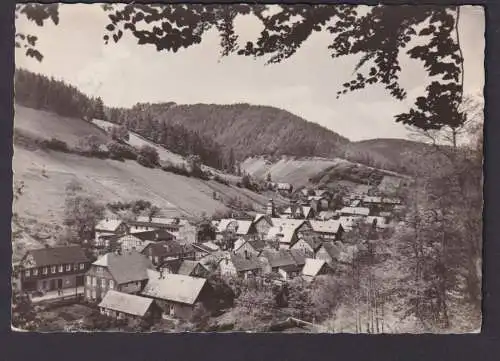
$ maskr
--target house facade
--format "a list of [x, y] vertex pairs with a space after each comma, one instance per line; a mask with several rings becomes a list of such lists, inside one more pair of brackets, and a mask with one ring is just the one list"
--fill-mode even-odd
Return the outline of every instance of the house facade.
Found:
[[262, 265], [260, 261], [257, 257], [251, 256], [247, 254], [246, 256], [232, 253], [229, 257], [224, 258], [219, 261], [217, 269], [219, 273], [222, 277], [239, 277], [245, 279], [261, 275], [262, 273]]
[[166, 241], [154, 242], [148, 244], [141, 252], [144, 255], [156, 266], [160, 266], [165, 262], [169, 260], [179, 259], [181, 260], [185, 259], [194, 260], [195, 258], [195, 249], [190, 245], [182, 245], [175, 240]]
[[85, 299], [92, 302], [101, 301], [108, 290], [113, 290], [125, 293], [136, 294], [141, 291], [147, 281], [147, 270], [153, 268], [152, 263], [144, 256], [137, 252], [128, 252], [123, 254], [115, 253], [107, 253], [92, 264], [85, 276]]
[[118, 319], [131, 319], [129, 318], [137, 319], [158, 318], [160, 311], [153, 299], [126, 293], [119, 292], [114, 290], [109, 290], [101, 301], [98, 306], [101, 314], [110, 317]]
[[119, 236], [127, 234], [129, 231], [129, 227], [122, 220], [106, 218], [97, 223], [94, 229], [95, 233], [95, 237], [94, 244], [97, 247], [109, 247], [109, 237], [101, 237], [104, 236]]
[[160, 308], [165, 318], [170, 318], [189, 319], [192, 315], [197, 303], [201, 304], [208, 309], [212, 309], [212, 304], [216, 301], [212, 295], [211, 288], [206, 279], [175, 274], [166, 274], [154, 271], [149, 271], [149, 279], [145, 287], [141, 293], [144, 297], [152, 298]]
[[89, 269], [90, 261], [81, 246], [73, 246], [57, 247], [28, 250], [21, 260], [18, 267], [19, 275], [19, 285], [21, 290], [26, 291], [39, 291], [44, 292], [71, 288], [75, 288], [84, 284], [84, 274]]

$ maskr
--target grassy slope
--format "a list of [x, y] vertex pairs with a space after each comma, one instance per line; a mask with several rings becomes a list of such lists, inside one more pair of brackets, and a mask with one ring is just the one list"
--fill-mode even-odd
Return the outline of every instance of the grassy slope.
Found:
[[[19, 244], [14, 247], [16, 258], [25, 247], [49, 243], [61, 226], [64, 211], [65, 187], [72, 180], [78, 180], [89, 195], [103, 203], [143, 199], [148, 200], [160, 207], [165, 215], [198, 216], [204, 213], [209, 215], [218, 210], [226, 209], [224, 202], [231, 198], [239, 198], [242, 202], [256, 204], [263, 210], [268, 198], [247, 190], [221, 184], [214, 181], [203, 181], [166, 172], [159, 169], [148, 169], [132, 161], [123, 162], [90, 158], [53, 151], [27, 149], [23, 146], [15, 145], [13, 163], [14, 181], [22, 181], [26, 184], [24, 193], [14, 206], [14, 210], [19, 216], [19, 221], [14, 226], [15, 230], [22, 231]], [[15, 127], [25, 130], [38, 137], [50, 138], [54, 137], [72, 144], [85, 135], [96, 132], [104, 136], [98, 128], [81, 120], [62, 118], [48, 113], [25, 108], [17, 107]], [[218, 200], [213, 199], [213, 191], [217, 192]]]
[[293, 159], [284, 157], [275, 162], [266, 161], [263, 157], [252, 157], [245, 160], [242, 164], [242, 170], [257, 178], [264, 179], [269, 172], [273, 181], [280, 182], [287, 182], [292, 184], [296, 187], [307, 184], [309, 178], [326, 169], [343, 161], [344, 160], [338, 159], [312, 158]]
[[104, 142], [108, 142], [108, 137], [105, 132], [92, 124], [79, 119], [74, 118], [62, 117], [53, 113], [24, 107], [16, 104], [15, 109], [15, 115], [14, 128], [21, 130], [25, 133], [45, 139], [50, 139], [55, 137], [66, 142], [71, 147], [77, 146], [81, 138], [86, 135], [94, 135], [98, 137]]

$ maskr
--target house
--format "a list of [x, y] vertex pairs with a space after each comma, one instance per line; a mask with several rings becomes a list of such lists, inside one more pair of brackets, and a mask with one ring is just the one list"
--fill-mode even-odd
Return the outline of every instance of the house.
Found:
[[290, 249], [289, 251], [292, 256], [294, 260], [296, 265], [301, 269], [305, 265], [305, 261], [307, 257], [307, 254], [302, 250]]
[[343, 207], [339, 212], [340, 216], [354, 216], [365, 217], [369, 215], [370, 213], [370, 209], [366, 207]]
[[90, 268], [85, 275], [86, 280], [85, 285], [85, 298], [89, 301], [97, 301], [102, 299], [108, 290], [114, 290], [125, 293], [136, 294], [142, 290], [148, 278], [147, 270], [154, 267], [150, 260], [143, 255], [135, 251], [125, 252], [126, 253], [116, 252], [111, 252], [106, 254], [91, 264]]
[[303, 231], [305, 232], [310, 229], [309, 221], [305, 220], [290, 219], [284, 218], [272, 218], [273, 225], [264, 239], [271, 241], [278, 242], [280, 248], [287, 249], [291, 247], [298, 240], [298, 236], [299, 232]]
[[280, 192], [286, 193], [290, 193], [293, 191], [293, 187], [291, 184], [287, 183], [277, 183], [276, 186], [277, 191]]
[[140, 319], [153, 318], [158, 315], [158, 309], [153, 299], [131, 294], [119, 292], [114, 290], [109, 290], [101, 301], [98, 306], [101, 314], [111, 317], [119, 319], [131, 318]]
[[84, 275], [88, 270], [90, 266], [90, 261], [81, 247], [77, 245], [72, 246], [52, 247], [29, 250], [25, 253], [18, 266], [19, 282], [20, 289], [24, 291], [52, 291], [60, 289], [75, 288], [84, 284]]
[[329, 206], [329, 201], [327, 197], [323, 195], [316, 195], [312, 196], [308, 196], [308, 198], [307, 199], [311, 207], [315, 213], [320, 213], [318, 212], [323, 211], [328, 210]]
[[270, 216], [263, 214], [257, 214], [254, 219], [253, 222], [253, 227], [257, 235], [261, 238], [263, 238], [267, 233], [272, 226], [272, 221]]
[[187, 221], [182, 220], [178, 219], [166, 218], [158, 218], [143, 216], [139, 216], [134, 220], [128, 221], [127, 224], [129, 227], [129, 232], [132, 233], [157, 230], [162, 230], [166, 231], [175, 235], [179, 232], [179, 230]]
[[315, 220], [309, 222], [311, 229], [306, 231], [301, 231], [298, 236], [303, 236], [308, 234], [312, 234], [320, 237], [324, 241], [337, 240], [341, 239], [344, 232], [344, 228], [339, 220], [317, 221]]
[[298, 266], [296, 261], [290, 250], [264, 250], [259, 257], [260, 260], [263, 266], [263, 273], [265, 274], [278, 272], [279, 268], [292, 265], [296, 267]]
[[332, 272], [332, 269], [325, 260], [319, 259], [314, 259], [308, 258], [305, 260], [305, 264], [302, 270], [301, 274], [304, 279], [308, 281], [312, 281], [316, 277], [320, 275], [324, 275]]
[[318, 237], [308, 237], [304, 238], [300, 238], [291, 248], [291, 250], [299, 250], [303, 252], [303, 253], [312, 258], [313, 258], [317, 250], [321, 247], [322, 243], [322, 240]]
[[296, 265], [290, 264], [291, 265], [286, 265], [278, 267], [277, 273], [278, 273], [283, 281], [287, 281], [292, 279], [296, 277], [300, 274], [301, 269], [302, 268]]
[[379, 216], [367, 216], [365, 222], [368, 224], [377, 229], [384, 229], [388, 228], [389, 224], [388, 223], [387, 218]]
[[216, 301], [212, 295], [211, 288], [206, 279], [177, 274], [167, 274], [160, 272], [148, 270], [149, 279], [141, 294], [146, 297], [154, 299], [162, 311], [163, 315], [183, 319], [189, 319], [192, 315], [196, 304], [200, 303], [210, 309], [213, 302]]
[[223, 240], [225, 235], [235, 236], [238, 227], [238, 223], [237, 220], [233, 219], [222, 219], [218, 221], [216, 221], [212, 224], [215, 228], [216, 240], [219, 241]]
[[316, 253], [315, 257], [316, 259], [325, 261], [330, 267], [334, 268], [336, 265], [341, 255], [341, 251], [340, 246], [332, 242], [328, 242], [330, 243], [325, 243], [320, 247]]
[[102, 238], [102, 236], [119, 235], [123, 235], [129, 232], [129, 227], [122, 220], [116, 219], [105, 218], [97, 223], [95, 227], [94, 226], [95, 236], [94, 245], [97, 247], [108, 247], [110, 243], [106, 244]]
[[325, 221], [330, 219], [335, 218], [337, 213], [334, 211], [330, 210], [328, 211], [323, 211], [319, 212], [317, 218]]
[[256, 231], [252, 221], [248, 220], [236, 220], [237, 224], [236, 231], [236, 235], [242, 237], [247, 237], [252, 235], [256, 233]]
[[179, 230], [178, 230], [177, 234], [173, 233], [176, 238], [180, 243], [185, 244], [193, 244], [197, 242], [198, 240], [198, 230], [196, 226], [189, 223], [180, 226]]
[[175, 259], [188, 259], [195, 260], [195, 252], [194, 248], [190, 245], [182, 245], [174, 240], [165, 241], [153, 242], [145, 246], [141, 253], [145, 256], [151, 261], [153, 265], [158, 266], [162, 265], [165, 261]]
[[243, 242], [237, 246], [236, 247], [236, 243], [235, 246], [234, 252], [237, 254], [244, 255], [245, 253], [249, 254], [253, 256], [258, 256], [265, 247], [266, 245], [265, 241], [258, 239], [260, 240], [249, 240], [247, 241], [243, 240]]
[[195, 260], [199, 260], [214, 252], [216, 252], [221, 249], [220, 248], [212, 242], [207, 242], [203, 243], [196, 243], [191, 245], [192, 249], [194, 250], [195, 256]]
[[198, 261], [190, 260], [183, 260], [179, 268], [176, 273], [182, 275], [204, 278], [208, 277], [210, 273], [208, 269], [199, 262]]
[[134, 250], [141, 252], [148, 244], [153, 242], [170, 241], [175, 239], [175, 236], [167, 231], [163, 230], [153, 230], [149, 231], [145, 231], [137, 232], [122, 236], [117, 241], [120, 245], [123, 252]]
[[260, 259], [247, 253], [246, 255], [241, 255], [232, 253], [227, 257], [225, 257], [219, 261], [218, 265], [218, 269], [219, 273], [222, 277], [239, 277], [247, 279], [247, 278], [260, 275], [262, 272], [262, 264]]
[[314, 218], [315, 213], [312, 207], [304, 205], [296, 205], [294, 204], [284, 210], [283, 215], [284, 215], [289, 218], [298, 219], [309, 219]]

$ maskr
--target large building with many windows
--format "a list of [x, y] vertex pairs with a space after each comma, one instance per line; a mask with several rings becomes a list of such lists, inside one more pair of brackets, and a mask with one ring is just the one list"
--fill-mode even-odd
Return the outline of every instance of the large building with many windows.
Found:
[[79, 286], [83, 286], [84, 280], [84, 275], [88, 270], [90, 265], [90, 261], [81, 247], [76, 245], [70, 246], [36, 249], [27, 251], [20, 263], [18, 268], [20, 284], [20, 289], [24, 291], [39, 291], [43, 292], [75, 288]]

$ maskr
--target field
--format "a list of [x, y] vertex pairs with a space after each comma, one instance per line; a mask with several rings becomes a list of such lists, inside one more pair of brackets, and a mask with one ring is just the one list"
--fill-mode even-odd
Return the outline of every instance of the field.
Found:
[[309, 178], [330, 167], [345, 161], [340, 159], [312, 158], [293, 159], [284, 157], [275, 162], [267, 160], [262, 157], [253, 157], [245, 160], [241, 166], [244, 171], [257, 178], [264, 179], [270, 173], [273, 182], [286, 182], [292, 184], [296, 187], [302, 186], [308, 183]]
[[22, 131], [23, 133], [43, 139], [47, 139], [56, 138], [65, 141], [71, 147], [77, 146], [81, 138], [87, 135], [96, 135], [101, 141], [106, 142], [109, 140], [107, 135], [103, 130], [92, 124], [79, 119], [64, 117], [48, 112], [24, 107], [16, 104], [15, 112], [14, 128]]
[[[257, 211], [263, 211], [268, 197], [232, 185], [228, 186], [212, 181], [204, 181], [194, 178], [186, 177], [156, 169], [145, 168], [133, 161], [125, 162], [84, 157], [78, 155], [38, 149], [29, 149], [22, 145], [15, 144], [13, 161], [14, 183], [24, 182], [25, 187], [22, 196], [15, 203], [13, 209], [18, 216], [13, 225], [13, 232], [18, 232], [14, 246], [14, 259], [17, 259], [26, 247], [32, 247], [50, 243], [61, 229], [64, 214], [65, 192], [66, 185], [73, 180], [77, 180], [87, 194], [103, 204], [119, 201], [147, 200], [160, 207], [164, 216], [175, 216], [196, 217], [205, 214], [210, 215], [217, 211], [227, 210], [225, 203], [230, 199], [239, 199], [243, 203], [252, 204]], [[29, 130], [35, 136], [49, 138], [53, 137], [69, 142], [92, 132], [100, 132], [100, 130], [81, 120], [63, 118], [25, 108], [16, 114], [15, 128]], [[29, 126], [43, 121], [47, 127]], [[74, 122], [74, 126], [65, 126], [60, 124], [69, 124], [70, 120]], [[46, 129], [52, 129], [53, 133], [49, 134]]]

